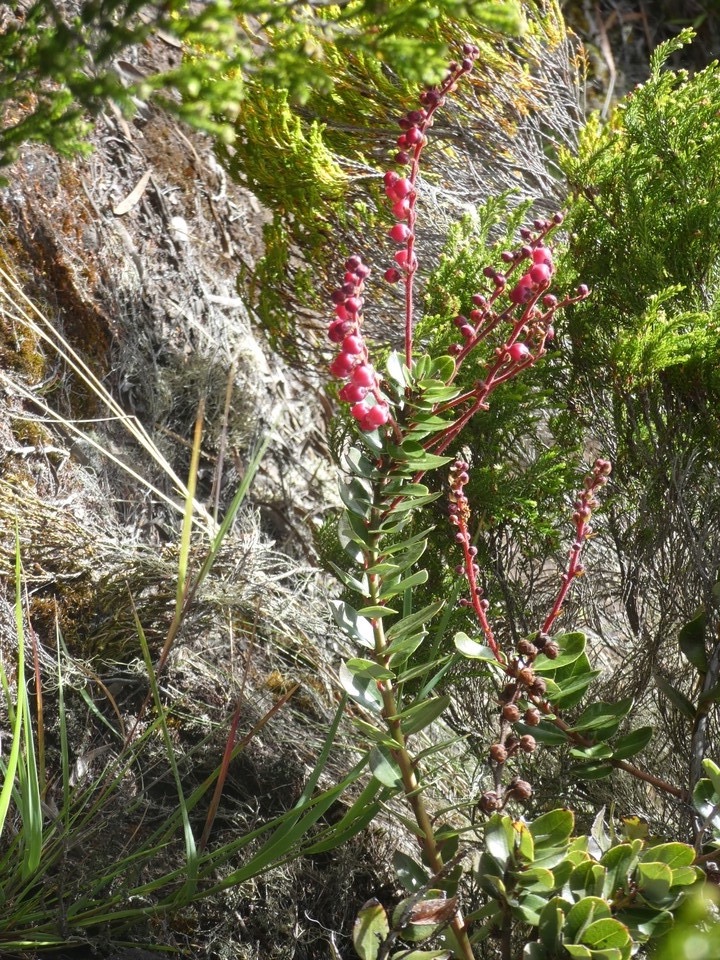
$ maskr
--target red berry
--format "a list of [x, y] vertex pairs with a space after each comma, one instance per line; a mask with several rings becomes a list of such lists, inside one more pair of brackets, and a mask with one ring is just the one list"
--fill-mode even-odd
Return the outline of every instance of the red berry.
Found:
[[367, 396], [368, 388], [351, 383], [347, 383], [339, 392], [340, 399], [346, 402], [355, 403], [362, 400]]
[[589, 293], [589, 287], [585, 284], [581, 284], [577, 289], [577, 296], [582, 297], [586, 297]]
[[394, 259], [397, 264], [402, 267], [406, 267], [408, 260], [408, 253], [406, 249], [403, 249], [396, 252], [394, 256]]
[[342, 320], [336, 320], [331, 323], [328, 328], [328, 337], [331, 342], [340, 344], [352, 329], [354, 325]]
[[357, 314], [361, 310], [362, 306], [362, 299], [357, 297], [349, 297], [345, 303], [345, 308], [348, 314]]
[[414, 125], [417, 125], [421, 123], [426, 119], [427, 115], [424, 109], [410, 111], [407, 115], [407, 118], [410, 123]]
[[406, 143], [412, 145], [416, 145], [422, 142], [423, 138], [422, 133], [417, 126], [412, 126], [404, 136]]
[[369, 364], [366, 363], [356, 366], [352, 374], [352, 382], [358, 385], [368, 387], [372, 387], [375, 383], [375, 373], [373, 367]]
[[351, 407], [351, 414], [356, 420], [361, 421], [367, 416], [371, 408], [370, 408], [365, 400], [362, 400]]
[[389, 232], [390, 238], [396, 242], [403, 243], [407, 241], [411, 235], [411, 232], [408, 226], [402, 223], [396, 223]]
[[330, 372], [336, 377], [341, 379], [349, 376], [356, 362], [356, 357], [341, 352], [335, 359], [330, 366]]
[[401, 276], [400, 272], [394, 268], [390, 268], [384, 272], [384, 276], [385, 280], [390, 283], [395, 283], [400, 280]]
[[545, 264], [551, 267], [553, 264], [551, 251], [546, 247], [541, 246], [533, 249], [532, 254], [532, 259], [535, 264]]
[[551, 270], [547, 263], [537, 263], [532, 268], [530, 272], [530, 276], [533, 282], [534, 283], [540, 285], [547, 283], [551, 275]]
[[509, 297], [511, 301], [516, 304], [522, 304], [527, 302], [532, 296], [532, 281], [529, 274], [525, 274], [520, 280], [510, 293]]
[[509, 353], [512, 360], [517, 362], [525, 359], [529, 356], [530, 352], [525, 343], [515, 342], [509, 349]]
[[369, 410], [362, 423], [363, 429], [366, 429], [366, 424], [369, 424], [371, 428], [381, 426], [387, 423], [389, 418], [389, 409], [386, 403], [377, 403]]
[[406, 134], [401, 134], [396, 141], [397, 147], [401, 150], [405, 150], [409, 146], [409, 142]]
[[364, 349], [364, 343], [361, 337], [354, 335], [344, 337], [342, 348], [343, 352], [352, 355], [358, 355], [362, 353]]
[[410, 161], [410, 157], [408, 153], [403, 150], [399, 150], [395, 155], [394, 160], [396, 164], [403, 165], [407, 165]]
[[348, 320], [349, 316], [344, 303], [336, 305], [335, 313], [337, 318], [344, 321]]
[[406, 220], [410, 211], [410, 204], [408, 199], [405, 198], [397, 201], [393, 204], [392, 211], [394, 216], [399, 220]]
[[398, 173], [389, 169], [384, 175], [384, 183], [387, 189], [388, 188], [392, 187], [400, 178]]
[[394, 197], [397, 199], [402, 199], [410, 194], [413, 187], [412, 182], [407, 178], [398, 178], [393, 184], [392, 188]]
[[345, 269], [348, 271], [355, 271], [362, 263], [360, 256], [354, 255], [346, 260], [345, 265]]

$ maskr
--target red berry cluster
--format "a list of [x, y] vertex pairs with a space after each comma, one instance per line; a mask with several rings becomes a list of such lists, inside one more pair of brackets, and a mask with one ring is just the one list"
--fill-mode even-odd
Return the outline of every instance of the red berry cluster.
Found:
[[385, 280], [394, 284], [404, 275], [412, 275], [417, 267], [417, 261], [413, 253], [416, 191], [415, 185], [420, 155], [427, 142], [427, 130], [432, 124], [435, 111], [444, 105], [446, 94], [454, 88], [462, 75], [472, 71], [475, 59], [479, 56], [479, 48], [466, 42], [462, 47], [463, 58], [460, 62], [454, 61], [449, 65], [448, 72], [441, 86], [423, 92], [420, 97], [421, 107], [410, 111], [398, 120], [401, 132], [396, 142], [398, 149], [393, 162], [404, 167], [411, 166], [408, 175], [404, 176], [393, 170], [387, 171], [384, 177], [385, 192], [391, 205], [393, 215], [397, 221], [389, 232], [390, 239], [405, 247], [397, 251], [394, 258], [396, 265], [385, 272]]
[[349, 380], [339, 391], [339, 399], [352, 404], [351, 413], [363, 430], [370, 431], [387, 423], [391, 419], [388, 404], [380, 389], [378, 375], [368, 358], [368, 350], [360, 328], [363, 303], [362, 290], [371, 269], [355, 254], [345, 262], [345, 272], [342, 286], [333, 291], [331, 298], [335, 306], [335, 319], [329, 324], [328, 335], [331, 342], [342, 345], [340, 351], [330, 365], [330, 372], [339, 379]]

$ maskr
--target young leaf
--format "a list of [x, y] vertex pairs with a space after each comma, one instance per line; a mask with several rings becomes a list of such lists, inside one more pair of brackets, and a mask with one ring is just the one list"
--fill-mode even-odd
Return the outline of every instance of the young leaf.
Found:
[[555, 659], [551, 659], [541, 653], [534, 662], [534, 669], [537, 674], [552, 674], [559, 669], [575, 661], [584, 653], [586, 645], [586, 636], [580, 632], [573, 632], [559, 635], [554, 638], [559, 647], [560, 652]]
[[390, 930], [389, 922], [384, 908], [375, 898], [366, 902], [360, 910], [354, 925], [352, 938], [354, 946], [360, 960], [377, 960], [381, 945], [389, 934]]

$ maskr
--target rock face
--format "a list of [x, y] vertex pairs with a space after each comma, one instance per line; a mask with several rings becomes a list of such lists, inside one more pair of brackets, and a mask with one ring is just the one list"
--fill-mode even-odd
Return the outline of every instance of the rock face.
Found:
[[[188, 792], [220, 763], [231, 710], [242, 701], [238, 738], [245, 737], [282, 696], [298, 685], [292, 699], [231, 765], [226, 790], [231, 810], [220, 815], [219, 837], [244, 831], [295, 802], [335, 708], [325, 662], [335, 657], [315, 576], [312, 527], [322, 516], [330, 471], [324, 437], [322, 388], [312, 370], [290, 371], [267, 349], [237, 288], [237, 275], [262, 252], [263, 210], [251, 194], [228, 181], [208, 141], [153, 109], [143, 106], [132, 122], [110, 111], [98, 119], [88, 159], [63, 159], [38, 146], [25, 148], [0, 197], [0, 652], [11, 679], [17, 651], [14, 602], [15, 531], [17, 527], [26, 599], [27, 640], [47, 688], [43, 709], [49, 786], [45, 799], [48, 817], [63, 803], [58, 781], [57, 636], [68, 648], [62, 658], [73, 787], [102, 784], [104, 764], [119, 746], [100, 721], [105, 716], [126, 736], [148, 691], [135, 618], [136, 612], [156, 658], [165, 642], [175, 603], [179, 537], [197, 410], [205, 408], [190, 573], [197, 571], [226, 510], [262, 441], [270, 441], [246, 500], [174, 644], [160, 684], [176, 726]], [[273, 895], [259, 901], [251, 883], [218, 901], [187, 910], [139, 937], [187, 949], [192, 956], [291, 956], [305, 956], [300, 928], [272, 926]], [[114, 843], [140, 827], [125, 820], [124, 807], [141, 786], [139, 780], [93, 825], [86, 849], [69, 854], [85, 884], [122, 850]], [[344, 910], [307, 866], [276, 881], [276, 895], [336, 926]], [[144, 816], [163, 818], [177, 805], [163, 773], [143, 801]], [[168, 52], [158, 38], [136, 52], [135, 70], [150, 70]], [[90, 930], [86, 938], [100, 948], [111, 932]], [[3, 699], [0, 730], [10, 727]], [[344, 865], [346, 887], [355, 868]]]

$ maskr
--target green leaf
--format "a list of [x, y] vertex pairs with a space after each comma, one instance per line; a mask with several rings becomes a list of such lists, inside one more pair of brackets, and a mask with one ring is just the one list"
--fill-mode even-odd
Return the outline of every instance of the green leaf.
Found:
[[345, 586], [364, 597], [369, 597], [370, 593], [367, 578], [364, 576], [360, 579], [353, 576], [333, 562], [329, 560], [329, 564], [333, 569], [338, 578]]
[[349, 511], [359, 517], [363, 518], [367, 518], [370, 513], [372, 502], [372, 489], [367, 482], [358, 478], [354, 478], [340, 484], [339, 489], [340, 496], [344, 504]]
[[695, 850], [690, 846], [680, 842], [669, 842], [652, 846], [645, 851], [642, 858], [643, 862], [649, 861], [667, 864], [672, 870], [692, 865], [695, 859]]
[[443, 355], [436, 358], [432, 361], [429, 373], [433, 376], [445, 383], [452, 377], [455, 372], [456, 366], [456, 361], [450, 355]]
[[519, 887], [532, 892], [547, 892], [552, 891], [555, 887], [555, 878], [552, 872], [548, 868], [534, 866], [527, 870], [515, 873]]
[[486, 823], [484, 833], [486, 851], [500, 866], [504, 870], [507, 865], [515, 845], [515, 832], [511, 818], [494, 813]]
[[720, 832], [720, 795], [715, 790], [712, 782], [708, 779], [702, 779], [697, 782], [693, 791], [693, 804], [700, 815], [714, 831]]
[[664, 934], [673, 927], [675, 921], [672, 912], [648, 907], [635, 906], [622, 909], [617, 912], [616, 917], [620, 922], [627, 926], [633, 939], [641, 942], [648, 939], [655, 939]]
[[386, 912], [380, 903], [375, 898], [366, 902], [360, 910], [354, 925], [352, 938], [354, 946], [360, 960], [377, 960], [380, 948], [383, 942], [389, 934], [390, 928]]
[[547, 951], [554, 952], [559, 945], [561, 931], [565, 921], [565, 917], [571, 905], [560, 897], [555, 897], [548, 901], [539, 916], [538, 929], [540, 941]]
[[564, 844], [569, 840], [574, 828], [574, 813], [568, 809], [556, 809], [538, 817], [528, 825], [534, 840], [536, 851], [548, 847], [556, 847]]
[[668, 900], [670, 888], [672, 884], [672, 870], [667, 864], [660, 862], [644, 862], [637, 865], [636, 880], [641, 896], [647, 901], [661, 904]]
[[651, 726], [645, 726], [637, 729], [623, 736], [619, 737], [613, 746], [612, 753], [614, 759], [619, 760], [627, 759], [635, 755], [643, 749], [651, 740], [655, 729]]
[[594, 739], [607, 739], [614, 734], [622, 721], [632, 708], [634, 698], [625, 698], [613, 703], [601, 701], [592, 704], [585, 709], [572, 728], [572, 732], [592, 732]]
[[386, 369], [390, 380], [396, 384], [400, 389], [401, 394], [410, 381], [408, 369], [402, 361], [398, 351], [391, 351], [386, 362]]
[[382, 696], [378, 689], [376, 680], [366, 675], [355, 674], [342, 662], [339, 671], [339, 679], [343, 688], [355, 702], [375, 713], [380, 714], [383, 708]]
[[596, 780], [605, 778], [611, 775], [615, 769], [611, 764], [598, 762], [598, 763], [579, 764], [572, 767], [569, 772], [572, 776], [582, 780]]
[[634, 843], [618, 844], [605, 852], [600, 861], [607, 871], [603, 892], [603, 898], [613, 899], [620, 889], [628, 894], [631, 884], [630, 878], [636, 867], [639, 859], [639, 851], [642, 847], [641, 840]]
[[611, 917], [611, 910], [607, 903], [598, 896], [585, 896], [572, 906], [565, 918], [563, 929], [563, 937], [570, 942], [584, 942], [584, 934], [587, 928], [597, 920]]
[[346, 669], [354, 675], [371, 678], [378, 680], [394, 679], [395, 675], [394, 672], [372, 660], [360, 658], [351, 658], [346, 663]]
[[390, 753], [389, 749], [385, 747], [375, 746], [370, 750], [369, 757], [369, 764], [373, 777], [385, 786], [395, 789], [401, 788], [403, 784], [401, 772], [396, 762]]
[[613, 756], [613, 750], [609, 745], [602, 743], [587, 747], [574, 747], [570, 750], [570, 754], [576, 758], [595, 761], [608, 759]]
[[371, 619], [380, 619], [386, 616], [397, 615], [398, 611], [390, 607], [377, 605], [372, 605], [370, 606], [362, 607], [357, 611], [359, 615]]
[[655, 682], [658, 688], [673, 704], [684, 716], [690, 720], [694, 720], [696, 716], [696, 708], [688, 698], [683, 693], [672, 686], [660, 673], [655, 674]]
[[600, 899], [604, 888], [607, 871], [602, 865], [591, 860], [585, 860], [573, 869], [568, 882], [568, 887], [577, 897]]
[[450, 703], [450, 695], [444, 695], [427, 699], [406, 709], [399, 715], [403, 732], [407, 737], [427, 727], [441, 715]]
[[440, 890], [429, 890], [420, 901], [411, 896], [403, 900], [395, 907], [392, 917], [393, 928], [399, 930], [402, 939], [414, 943], [421, 942], [431, 937], [457, 914], [457, 899], [453, 897], [449, 898]]
[[526, 923], [537, 926], [540, 914], [546, 903], [546, 898], [534, 893], [528, 893], [524, 894], [520, 894], [518, 900], [514, 905], [511, 901], [511, 910], [514, 916], [518, 917]]
[[681, 651], [691, 665], [695, 667], [701, 674], [707, 673], [708, 668], [706, 650], [705, 646], [707, 617], [704, 609], [691, 620], [682, 626], [678, 635], [678, 642]]
[[595, 950], [606, 950], [612, 948], [619, 949], [623, 958], [629, 957], [632, 945], [630, 936], [627, 930], [622, 924], [612, 917], [605, 917], [592, 923], [585, 929], [581, 942]]
[[701, 762], [706, 775], [710, 780], [716, 793], [717, 793], [720, 798], [720, 767], [707, 757]]
[[399, 639], [390, 644], [386, 649], [391, 658], [390, 663], [395, 667], [407, 661], [408, 657], [416, 651], [427, 637], [424, 631], [415, 635]]
[[386, 635], [388, 641], [392, 642], [396, 639], [415, 632], [417, 628], [423, 625], [439, 613], [445, 605], [445, 601], [441, 600], [430, 604], [415, 613], [410, 614], [391, 626]]
[[377, 599], [388, 599], [401, 593], [406, 590], [426, 582], [428, 578], [428, 570], [422, 569], [404, 579], [394, 582], [387, 583]]
[[347, 603], [339, 600], [330, 600], [331, 611], [336, 623], [345, 634], [362, 646], [371, 649], [375, 647], [374, 635], [372, 625], [367, 619]]
[[496, 663], [498, 662], [491, 648], [471, 639], [463, 632], [457, 632], [454, 638], [454, 644], [457, 650], [465, 657], [470, 659], [474, 659]]
[[533, 665], [535, 672], [541, 674], [552, 674], [559, 669], [575, 661], [584, 653], [586, 646], [586, 636], [580, 632], [572, 632], [559, 635], [554, 638], [559, 647], [559, 653], [556, 659], [550, 659], [542, 653], [537, 657]]
[[393, 856], [393, 866], [400, 882], [408, 892], [413, 893], [427, 885], [429, 879], [429, 875], [425, 868], [420, 865], [413, 859], [398, 849]]
[[409, 949], [411, 950], [405, 950], [392, 954], [390, 960], [450, 960], [452, 955], [450, 951], [444, 950], [429, 950], [431, 951]]
[[548, 745], [561, 745], [569, 743], [567, 734], [553, 724], [551, 721], [543, 719], [539, 725], [533, 727], [522, 722], [519, 722], [514, 725], [515, 729], [521, 736], [528, 734], [534, 736], [538, 742]]

